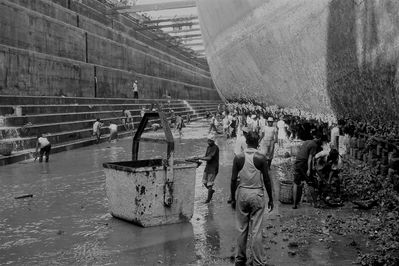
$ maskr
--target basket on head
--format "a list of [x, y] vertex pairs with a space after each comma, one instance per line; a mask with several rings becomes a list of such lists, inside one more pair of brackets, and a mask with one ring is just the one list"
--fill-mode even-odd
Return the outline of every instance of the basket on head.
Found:
[[281, 180], [280, 182], [279, 201], [282, 203], [290, 204], [293, 203], [293, 181], [287, 180]]

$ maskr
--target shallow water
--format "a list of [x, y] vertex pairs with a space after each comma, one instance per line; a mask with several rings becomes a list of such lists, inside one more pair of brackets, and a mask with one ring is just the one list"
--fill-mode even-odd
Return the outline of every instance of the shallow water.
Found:
[[[234, 212], [227, 202], [230, 192], [230, 179], [233, 154], [232, 142], [221, 137], [216, 138], [220, 149], [220, 171], [216, 180], [214, 200], [209, 204], [204, 204], [206, 192], [201, 183], [204, 166], [197, 167], [194, 210], [194, 215], [190, 223], [143, 228], [112, 217], [108, 211], [108, 204], [105, 192], [105, 180], [102, 163], [131, 160], [131, 137], [110, 144], [105, 143], [52, 155], [48, 164], [28, 161], [6, 166], [0, 168], [0, 265], [7, 265], [202, 265], [232, 265], [230, 259], [234, 252], [235, 242], [235, 223]], [[318, 242], [318, 236], [310, 236], [309, 245], [304, 250], [298, 249], [298, 256], [288, 256], [287, 251], [287, 244], [296, 235], [284, 239], [286, 227], [294, 225], [298, 216], [311, 217], [315, 224], [322, 224], [322, 219], [315, 209], [305, 205], [296, 211], [291, 210], [291, 206], [279, 204], [275, 196], [275, 211], [266, 215], [264, 233], [269, 262], [276, 265], [350, 265], [349, 261], [355, 259], [356, 251], [349, 250], [342, 243], [349, 239], [336, 235], [337, 245], [329, 247]], [[195, 122], [185, 128], [183, 136], [179, 137], [175, 134], [175, 158], [205, 155], [207, 128], [205, 122]], [[140, 146], [140, 159], [166, 156], [166, 145], [145, 143]], [[147, 136], [156, 137], [162, 136], [162, 131], [147, 134]], [[18, 199], [13, 197], [33, 193], [33, 197]], [[271, 174], [275, 179], [283, 173], [276, 173], [273, 167]], [[278, 195], [278, 182], [274, 180], [275, 190]]]

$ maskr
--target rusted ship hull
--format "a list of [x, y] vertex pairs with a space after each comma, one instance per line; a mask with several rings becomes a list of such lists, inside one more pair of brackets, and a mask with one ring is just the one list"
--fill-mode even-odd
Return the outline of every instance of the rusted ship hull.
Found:
[[214, 81], [222, 95], [228, 99], [245, 98], [286, 107], [295, 107], [317, 113], [331, 113], [369, 119], [397, 119], [398, 105], [399, 13], [399, 2], [394, 0], [217, 0], [200, 0], [198, 4], [200, 23], [208, 60]]

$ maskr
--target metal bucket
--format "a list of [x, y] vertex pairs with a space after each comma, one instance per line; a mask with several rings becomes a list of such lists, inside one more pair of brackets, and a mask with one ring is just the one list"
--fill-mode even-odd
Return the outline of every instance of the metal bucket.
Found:
[[[175, 223], [186, 222], [192, 218], [194, 205], [194, 194], [197, 163], [190, 162], [179, 160], [174, 160], [174, 140], [166, 116], [162, 111], [144, 114], [133, 139], [132, 152], [132, 161], [105, 163], [103, 164], [106, 177], [106, 191], [109, 203], [111, 214], [115, 217], [129, 221], [144, 227]], [[163, 143], [167, 143], [167, 158], [163, 159], [154, 159], [138, 160], [139, 148], [139, 143], [145, 141]], [[144, 138], [141, 136], [145, 129], [149, 120], [155, 118], [159, 118], [165, 134], [165, 139], [158, 139]]]
[[144, 227], [184, 222], [188, 222], [193, 217], [195, 180], [197, 164], [184, 161], [175, 161], [173, 168], [173, 181], [171, 185], [172, 197], [172, 202], [170, 204], [165, 204], [169, 193], [166, 188], [166, 177], [167, 173], [162, 159], [157, 159], [153, 160], [146, 160], [106, 163], [103, 164], [106, 177], [106, 192], [108, 199], [111, 214], [115, 217], [129, 221]]

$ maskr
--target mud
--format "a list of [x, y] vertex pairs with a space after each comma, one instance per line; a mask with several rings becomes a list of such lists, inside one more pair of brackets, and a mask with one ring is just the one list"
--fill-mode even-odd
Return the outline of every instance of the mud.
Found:
[[[235, 222], [234, 211], [227, 203], [230, 192], [229, 184], [233, 154], [232, 142], [219, 136], [216, 141], [220, 148], [220, 170], [216, 181], [214, 198], [210, 204], [204, 204], [206, 192], [201, 183], [204, 164], [197, 168], [194, 216], [189, 223], [146, 228], [142, 228], [112, 217], [109, 213], [105, 191], [105, 179], [102, 163], [131, 160], [132, 137], [110, 144], [106, 143], [52, 155], [50, 163], [41, 163], [28, 161], [1, 167], [0, 198], [0, 265], [7, 265], [232, 265], [231, 261], [235, 247]], [[368, 248], [367, 243], [359, 240], [359, 236], [332, 235], [324, 225], [326, 218], [332, 215], [350, 215], [351, 208], [324, 210], [315, 209], [308, 204], [302, 204], [298, 210], [292, 210], [290, 205], [279, 204], [275, 195], [275, 210], [266, 216], [263, 232], [269, 263], [273, 265], [351, 265], [355, 259], [359, 250]], [[207, 129], [203, 121], [189, 124], [181, 138], [175, 133], [175, 158], [184, 158], [192, 156], [204, 156], [207, 144], [206, 139]], [[139, 159], [150, 158], [159, 158], [166, 155], [166, 145], [144, 143], [140, 145]], [[279, 165], [272, 165], [271, 175], [275, 179], [282, 174], [277, 171]], [[145, 133], [151, 137], [159, 137], [163, 133], [159, 131], [155, 133]], [[274, 193], [278, 195], [278, 182], [274, 179]], [[29, 194], [33, 197], [15, 199], [15, 197]]]

